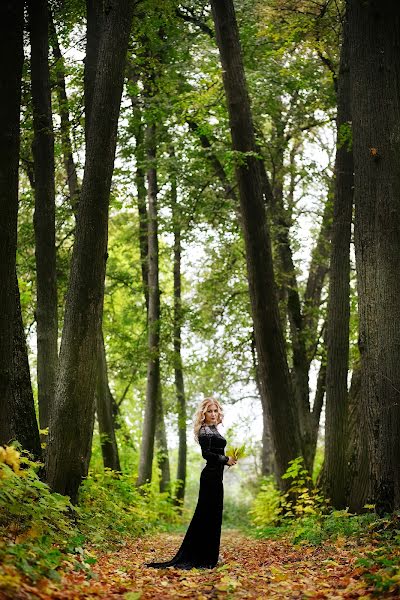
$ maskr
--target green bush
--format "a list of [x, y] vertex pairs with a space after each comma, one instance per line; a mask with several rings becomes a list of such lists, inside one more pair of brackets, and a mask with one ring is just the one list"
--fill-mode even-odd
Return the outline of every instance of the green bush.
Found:
[[42, 465], [31, 460], [27, 453], [21, 453], [14, 447], [0, 448], [0, 564], [0, 585], [11, 585], [14, 575], [10, 576], [10, 569], [15, 568], [33, 582], [42, 577], [58, 578], [57, 570], [65, 559], [75, 570], [82, 570], [91, 577], [90, 565], [96, 560], [85, 548], [85, 544], [98, 545], [103, 549], [122, 542], [124, 538], [137, 536], [156, 527], [159, 529], [178, 522], [180, 518], [167, 494], [159, 494], [156, 484], [144, 486], [139, 491], [132, 476], [116, 474], [110, 471], [89, 476], [81, 486], [78, 507], [72, 505], [67, 497], [50, 491], [49, 487], [39, 479], [38, 472]]
[[80, 524], [87, 537], [95, 544], [100, 543], [103, 548], [105, 542], [109, 544], [118, 543], [123, 537], [140, 535], [153, 528], [158, 528], [179, 522], [180, 518], [167, 493], [161, 494], [153, 483], [141, 486], [140, 491], [136, 488], [133, 476], [122, 474], [117, 475], [108, 469], [103, 472], [92, 474], [85, 480], [81, 488], [79, 497], [80, 511]]
[[37, 473], [42, 464], [31, 461], [26, 453], [22, 454], [12, 447], [1, 448], [0, 457], [0, 560], [5, 564], [12, 564], [33, 580], [41, 576], [57, 577], [56, 569], [62, 561], [65, 548], [69, 544], [74, 533], [74, 529], [71, 525], [71, 515], [74, 511], [69, 499], [59, 494], [51, 493], [47, 485], [39, 480]]

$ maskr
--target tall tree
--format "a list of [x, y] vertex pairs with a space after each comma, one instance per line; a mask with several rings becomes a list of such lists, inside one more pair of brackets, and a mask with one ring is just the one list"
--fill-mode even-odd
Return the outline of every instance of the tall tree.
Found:
[[[47, 458], [47, 477], [52, 488], [61, 493], [69, 494], [75, 502], [80, 482], [87, 472], [89, 447], [91, 442], [97, 369], [98, 334], [102, 317], [105, 269], [107, 254], [108, 218], [109, 198], [116, 146], [117, 129], [124, 78], [124, 69], [134, 7], [133, 1], [115, 0], [108, 4], [98, 55], [98, 65], [90, 111], [85, 168], [79, 206], [69, 285], [67, 294], [56, 395], [55, 409], [50, 422], [49, 447]], [[74, 422], [69, 420], [74, 414]]]
[[49, 15], [47, 0], [28, 0], [28, 9], [31, 56], [31, 82], [34, 138], [33, 142], [35, 211], [34, 215], [35, 247], [37, 278], [37, 306], [36, 311], [37, 333], [37, 366], [40, 428], [47, 428], [49, 424], [49, 417], [54, 401], [58, 351], [57, 286], [55, 232], [55, 191], [54, 168], [54, 136], [53, 132], [49, 64], [49, 37], [48, 33]]
[[117, 472], [121, 471], [118, 448], [115, 432], [113, 409], [113, 398], [109, 387], [107, 363], [104, 340], [102, 335], [100, 334], [98, 353], [98, 370], [96, 400], [96, 409], [99, 427], [100, 441], [104, 467]]
[[[181, 237], [182, 229], [179, 211], [176, 170], [175, 166], [173, 166], [171, 176], [171, 200], [173, 233], [174, 237], [173, 250], [174, 305], [173, 310], [173, 328], [174, 362], [175, 390], [177, 403], [178, 425], [178, 435], [179, 439], [178, 450], [177, 479], [177, 484], [174, 501], [180, 507], [183, 503], [185, 493], [187, 452], [186, 401], [183, 371], [183, 365], [181, 348], [182, 346], [182, 323], [183, 319], [181, 285], [181, 256], [182, 250]], [[176, 159], [173, 147], [171, 150], [171, 159]]]
[[400, 186], [400, 93], [400, 4], [392, 0], [372, 1], [348, 0], [352, 124], [354, 163], [355, 242], [359, 306], [359, 346], [361, 357], [361, 386], [367, 430], [368, 448], [374, 502], [378, 513], [390, 512], [400, 507], [400, 371], [398, 367], [400, 358], [400, 213], [399, 208]]
[[12, 381], [13, 394], [12, 411], [12, 432], [13, 436], [22, 446], [26, 450], [33, 454], [34, 458], [41, 459], [42, 453], [38, 425], [36, 416], [34, 399], [32, 389], [27, 347], [21, 311], [20, 296], [17, 277], [15, 277], [15, 298], [16, 306], [14, 318], [14, 345], [12, 355], [13, 360]]
[[334, 507], [339, 509], [346, 507], [348, 416], [348, 384], [350, 297], [350, 250], [353, 198], [353, 160], [349, 130], [351, 119], [350, 92], [349, 47], [347, 20], [345, 19], [338, 81], [337, 132], [337, 144], [335, 170], [335, 187], [331, 254], [329, 295], [327, 321], [327, 355], [324, 478], [324, 488]]
[[60, 130], [62, 146], [63, 161], [66, 174], [71, 206], [76, 215], [79, 198], [80, 190], [75, 162], [73, 156], [71, 136], [71, 124], [68, 98], [66, 89], [64, 61], [59, 43], [58, 36], [51, 11], [49, 15], [50, 21], [50, 34], [51, 44], [55, 61], [56, 87], [58, 105], [58, 109], [60, 117]]
[[[264, 199], [266, 176], [261, 162], [257, 156], [258, 150], [255, 140], [253, 123], [241, 54], [239, 35], [233, 3], [229, 0], [222, 2], [212, 0], [211, 4], [220, 55], [231, 130], [233, 151], [241, 154], [236, 163], [236, 175], [238, 183], [246, 251], [247, 267], [261, 386], [267, 399], [276, 458], [277, 474], [279, 478], [286, 470], [289, 461], [302, 454], [301, 440], [298, 422], [296, 416], [296, 406], [287, 363], [276, 295], [269, 231], [266, 219]], [[280, 479], [280, 486], [285, 487], [285, 480]], [[271, 197], [272, 191], [268, 188], [267, 193]], [[286, 431], [287, 435], [282, 436], [281, 431]]]
[[146, 141], [148, 165], [147, 174], [148, 220], [148, 347], [149, 353], [147, 375], [146, 402], [137, 486], [139, 486], [151, 480], [157, 417], [157, 412], [160, 412], [160, 358], [159, 354], [160, 336], [160, 300], [159, 277], [158, 234], [158, 220], [157, 197], [158, 190], [156, 164], [156, 125], [148, 124], [146, 128]]
[[6, 0], [1, 6], [0, 33], [0, 50], [3, 57], [8, 56], [2, 67], [0, 77], [0, 95], [1, 99], [0, 120], [0, 249], [1, 253], [0, 266], [0, 383], [0, 444], [6, 444], [13, 436], [12, 425], [13, 389], [12, 385], [14, 332], [16, 307], [16, 289], [15, 284], [16, 262], [18, 202], [18, 181], [20, 133], [21, 80], [24, 55], [23, 50], [24, 0]]

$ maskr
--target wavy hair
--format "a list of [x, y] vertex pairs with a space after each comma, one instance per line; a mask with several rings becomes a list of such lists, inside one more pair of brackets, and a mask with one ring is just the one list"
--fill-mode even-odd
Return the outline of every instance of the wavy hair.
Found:
[[201, 426], [205, 424], [205, 414], [209, 406], [213, 404], [217, 407], [218, 411], [218, 415], [217, 424], [222, 423], [224, 415], [222, 408], [220, 404], [217, 400], [212, 397], [207, 397], [202, 400], [199, 404], [196, 411], [194, 419], [194, 436], [196, 441], [198, 442], [198, 436]]

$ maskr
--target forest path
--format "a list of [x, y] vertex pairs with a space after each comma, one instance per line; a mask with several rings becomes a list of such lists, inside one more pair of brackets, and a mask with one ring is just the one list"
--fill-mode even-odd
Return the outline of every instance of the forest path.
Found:
[[[342, 539], [337, 540], [334, 545], [298, 547], [283, 540], [259, 540], [248, 537], [235, 530], [226, 530], [222, 532], [221, 549], [223, 564], [212, 570], [187, 571], [170, 568], [161, 570], [143, 567], [143, 563], [152, 560], [166, 560], [172, 557], [180, 546], [183, 534], [160, 533], [133, 540], [114, 553], [97, 552], [97, 562], [91, 567], [94, 577], [88, 579], [85, 574], [74, 571], [64, 572], [61, 583], [54, 584], [48, 580], [34, 587], [23, 586], [19, 594], [11, 597], [20, 600], [54, 599], [61, 600], [100, 599], [127, 600], [176, 600], [181, 598], [196, 600], [289, 599], [345, 599], [361, 598], [365, 600], [376, 597], [368, 593], [366, 580], [361, 577], [363, 569], [355, 566], [358, 556], [371, 548], [360, 548], [355, 541]], [[381, 594], [379, 598], [400, 598], [396, 594]]]

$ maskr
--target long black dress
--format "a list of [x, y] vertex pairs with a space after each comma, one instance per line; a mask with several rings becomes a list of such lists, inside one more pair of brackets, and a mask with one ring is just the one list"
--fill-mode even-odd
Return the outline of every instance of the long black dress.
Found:
[[185, 569], [198, 568], [212, 568], [217, 565], [219, 553], [223, 506], [223, 477], [224, 467], [229, 460], [224, 451], [226, 444], [225, 438], [220, 434], [215, 425], [200, 427], [199, 440], [203, 456], [208, 462], [201, 472], [199, 496], [195, 511], [181, 546], [176, 554], [171, 560], [164, 562], [156, 562], [146, 563], [146, 566], [157, 568], [174, 567]]

